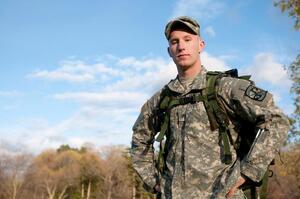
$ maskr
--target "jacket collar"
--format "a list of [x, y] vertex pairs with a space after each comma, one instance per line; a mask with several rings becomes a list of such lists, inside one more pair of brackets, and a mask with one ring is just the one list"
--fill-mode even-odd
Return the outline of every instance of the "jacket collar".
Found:
[[185, 90], [185, 89], [180, 82], [179, 79], [178, 74], [177, 77], [175, 79], [170, 81], [167, 86], [169, 87], [169, 89], [175, 92], [182, 94], [186, 94], [190, 92], [192, 90], [200, 90], [206, 87], [206, 77], [207, 71], [204, 66], [201, 66], [201, 70], [196, 76], [194, 80], [193, 79], [192, 87]]

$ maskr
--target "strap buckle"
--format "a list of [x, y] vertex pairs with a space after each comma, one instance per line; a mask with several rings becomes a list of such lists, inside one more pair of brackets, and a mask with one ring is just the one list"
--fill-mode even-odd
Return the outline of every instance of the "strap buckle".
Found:
[[212, 100], [216, 99], [216, 96], [214, 91], [213, 93], [211, 93], [207, 94], [207, 98], [208, 100]]
[[179, 99], [180, 104], [181, 104], [196, 103], [197, 101], [195, 96], [193, 94], [192, 96], [180, 98]]

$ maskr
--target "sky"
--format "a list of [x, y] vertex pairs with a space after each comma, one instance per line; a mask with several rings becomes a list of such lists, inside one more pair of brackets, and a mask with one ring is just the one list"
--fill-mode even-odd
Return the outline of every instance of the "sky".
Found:
[[292, 97], [288, 90], [292, 84], [284, 67], [289, 65], [299, 53], [300, 35], [293, 27], [294, 21], [273, 5], [273, 1], [247, 0], [242, 1], [236, 0], [179, 0], [167, 1], [153, 0], [149, 1], [143, 0], [87, 0], [0, 0], [0, 151], [14, 152], [23, 151], [38, 153], [45, 149], [56, 148], [63, 144], [68, 144], [72, 147], [80, 147], [87, 144], [99, 147], [110, 145], [121, 145], [130, 146], [133, 125], [144, 102], [163, 86], [177, 75], [176, 67], [167, 53], [168, 43], [164, 35], [165, 24], [172, 18], [184, 15], [191, 16], [199, 21], [201, 28], [201, 36], [207, 45], [201, 55], [202, 64], [209, 70], [225, 70], [237, 67], [241, 75], [251, 74], [257, 85], [273, 94], [276, 103], [288, 116], [294, 109]]

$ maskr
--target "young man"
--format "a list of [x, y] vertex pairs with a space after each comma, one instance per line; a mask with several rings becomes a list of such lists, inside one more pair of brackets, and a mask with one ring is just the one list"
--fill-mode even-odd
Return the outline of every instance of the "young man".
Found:
[[[225, 107], [229, 118], [228, 136], [231, 144], [229, 148], [231, 155], [231, 161], [227, 161], [224, 152], [226, 147], [219, 130], [211, 128], [211, 123], [205, 103], [201, 101], [195, 101], [178, 105], [171, 108], [167, 111], [168, 122], [162, 156], [163, 165], [162, 170], [158, 168], [161, 163], [157, 164], [157, 156], [154, 152], [153, 144], [157, 135], [162, 128], [162, 117], [158, 117], [158, 111], [163, 100], [167, 88], [176, 98], [191, 97], [197, 93], [204, 95], [207, 87], [207, 71], [201, 64], [200, 54], [206, 45], [200, 36], [200, 25], [193, 19], [185, 16], [174, 19], [167, 24], [165, 30], [165, 35], [169, 43], [168, 52], [177, 67], [178, 76], [150, 98], [143, 106], [140, 114], [133, 127], [132, 146], [132, 155], [134, 168], [142, 179], [149, 191], [157, 192], [164, 198], [204, 199], [223, 198], [244, 198], [243, 190], [239, 189], [247, 181], [257, 182], [262, 179], [270, 163], [284, 141], [289, 127], [288, 120], [274, 104], [271, 94], [254, 86], [253, 82], [246, 80], [226, 76], [218, 80], [216, 90], [219, 101]], [[241, 120], [259, 129], [259, 133], [246, 156], [240, 156], [233, 146], [238, 140], [241, 130]]]

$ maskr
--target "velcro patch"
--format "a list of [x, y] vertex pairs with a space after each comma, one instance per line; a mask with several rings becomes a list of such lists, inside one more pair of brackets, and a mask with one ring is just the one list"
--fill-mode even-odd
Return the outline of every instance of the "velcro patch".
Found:
[[245, 93], [245, 95], [254, 100], [259, 101], [263, 101], [265, 98], [267, 94], [267, 91], [263, 90], [252, 85], [249, 85], [246, 90]]

